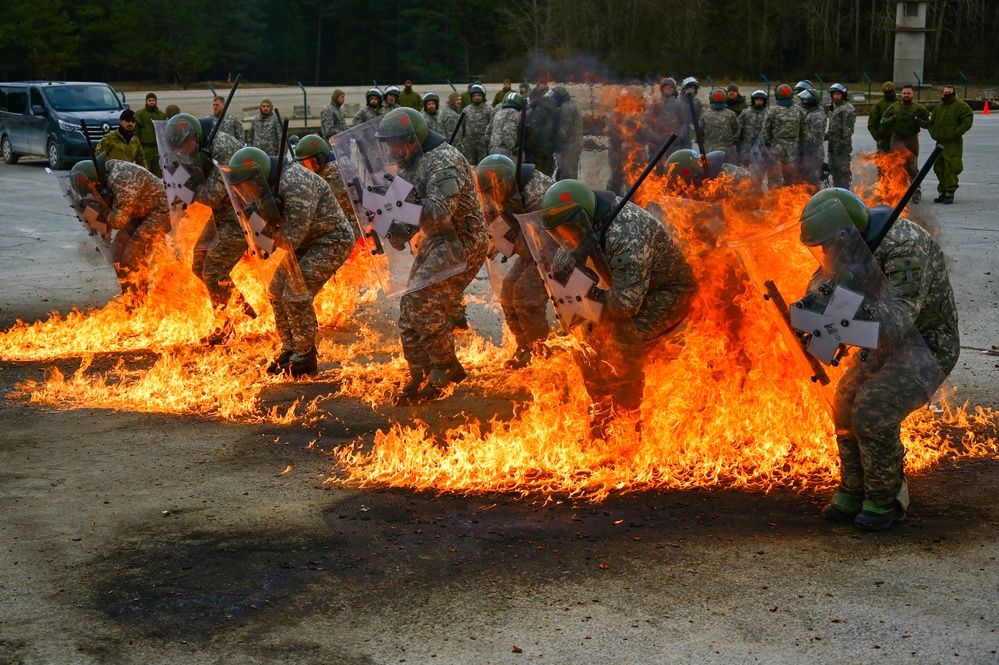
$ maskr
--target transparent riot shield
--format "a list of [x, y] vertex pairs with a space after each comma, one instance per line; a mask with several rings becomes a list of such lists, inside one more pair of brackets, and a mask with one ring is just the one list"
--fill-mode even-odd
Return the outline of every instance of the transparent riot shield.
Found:
[[266, 179], [260, 170], [254, 167], [232, 167], [217, 165], [241, 227], [247, 240], [248, 248], [263, 282], [271, 297], [283, 301], [305, 300], [311, 298], [294, 251], [281, 229], [281, 215]]
[[217, 235], [214, 231], [214, 220], [209, 216], [206, 223], [204, 211], [194, 215], [190, 208], [206, 180], [203, 157], [199, 147], [201, 142], [193, 124], [185, 122], [168, 125], [168, 121], [153, 121], [159, 153], [160, 163], [174, 240], [182, 247], [194, 246], [198, 249], [211, 249], [217, 242]]
[[493, 295], [498, 300], [502, 299], [503, 285], [519, 256], [532, 261], [530, 251], [524, 239], [515, 215], [523, 214], [524, 209], [519, 191], [493, 172], [487, 172], [488, 181], [479, 180], [479, 200], [486, 219], [489, 238], [486, 266]]
[[565, 331], [582, 322], [599, 323], [603, 308], [600, 293], [609, 289], [613, 281], [612, 272], [594, 236], [587, 230], [587, 226], [578, 223], [579, 215], [586, 215], [578, 204], [568, 203], [536, 212], [517, 216], [527, 245], [536, 262], [560, 323]]
[[103, 198], [99, 194], [93, 183], [83, 176], [78, 177], [69, 173], [57, 174], [46, 167], [46, 172], [55, 178], [65, 198], [81, 223], [92, 243], [110, 265], [114, 265], [111, 243], [111, 230], [107, 223], [110, 211]]
[[381, 143], [376, 136], [380, 119], [375, 119], [332, 137], [332, 148], [356, 218], [381, 286], [387, 297], [396, 297], [425, 287], [462, 272], [467, 267], [467, 257], [450, 220], [424, 220], [418, 185], [426, 186], [426, 160], [415, 138], [401, 150], [396, 149], [400, 141]]
[[[790, 223], [764, 233], [730, 243], [760, 296], [769, 302], [768, 309], [785, 339], [801, 376], [807, 376], [821, 402], [835, 422], [837, 410], [850, 407], [837, 398], [846, 379], [856, 384], [857, 378], [889, 372], [903, 380], [917, 383], [928, 401], [945, 378], [940, 366], [917, 329], [906, 305], [897, 297], [860, 234], [849, 223], [810, 248], [802, 243], [799, 223]], [[842, 207], [838, 201], [830, 200], [830, 204]], [[844, 209], [842, 219], [849, 219]]]

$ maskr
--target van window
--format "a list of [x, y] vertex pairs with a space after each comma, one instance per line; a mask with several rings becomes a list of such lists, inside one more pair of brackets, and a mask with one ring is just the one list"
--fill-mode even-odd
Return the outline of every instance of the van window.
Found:
[[116, 96], [109, 87], [102, 85], [62, 85], [58, 86], [45, 87], [44, 92], [53, 110], [74, 112], [83, 111], [109, 111], [119, 110], [121, 106]]
[[40, 106], [44, 108], [44, 103], [41, 94], [38, 89], [32, 88], [30, 91], [30, 101], [32, 108], [35, 106]]
[[11, 113], [22, 114], [25, 112], [27, 105], [27, 89], [7, 88], [5, 98], [0, 105], [0, 109], [4, 110]]

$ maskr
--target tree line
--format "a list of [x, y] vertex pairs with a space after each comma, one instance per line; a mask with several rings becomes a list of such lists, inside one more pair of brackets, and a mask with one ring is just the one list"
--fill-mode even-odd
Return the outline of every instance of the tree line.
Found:
[[[564, 79], [649, 79], [659, 73], [689, 74], [708, 73], [723, 79], [798, 79], [822, 71], [824, 78], [857, 80], [863, 71], [880, 80], [892, 72], [896, 0], [709, 0], [395, 0], [170, 0], [7, 0], [0, 9], [0, 79], [9, 80], [30, 78], [160, 82], [185, 86], [200, 80], [225, 80], [240, 71], [249, 82], [358, 85], [400, 83], [405, 79], [439, 82], [526, 76], [534, 80], [548, 73]], [[978, 80], [993, 81], [998, 77], [993, 42], [999, 28], [999, 3], [989, 0], [930, 0], [928, 7], [925, 72], [953, 78], [959, 70]]]

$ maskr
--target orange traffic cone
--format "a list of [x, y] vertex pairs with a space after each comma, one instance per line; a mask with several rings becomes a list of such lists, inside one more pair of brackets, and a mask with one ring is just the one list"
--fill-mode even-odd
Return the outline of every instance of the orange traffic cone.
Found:
[[984, 110], [983, 115], [990, 115], [989, 104], [988, 100], [986, 100], [984, 106]]

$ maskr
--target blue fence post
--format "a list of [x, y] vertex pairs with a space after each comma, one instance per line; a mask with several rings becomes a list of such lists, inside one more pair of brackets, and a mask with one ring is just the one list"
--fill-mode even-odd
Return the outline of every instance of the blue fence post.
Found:
[[707, 75], [706, 77], [712, 89], [715, 87], [714, 81], [710, 75]]
[[872, 83], [871, 79], [866, 72], [862, 72], [867, 82], [868, 86], [868, 91], [867, 96], [868, 102], [872, 102]]
[[967, 76], [963, 72], [959, 70], [960, 75], [964, 81], [964, 95], [963, 99], [968, 99], [968, 85], [969, 81]]
[[917, 73], [913, 70], [913, 74], [917, 82], [917, 101], [921, 100], [921, 89], [922, 85], [921, 80]]
[[771, 90], [771, 82], [770, 80], [765, 74], [761, 73], [760, 75], [761, 79], [765, 81], [767, 84], [767, 91], [768, 97], [769, 97]]
[[815, 78], [819, 83], [819, 91], [820, 95], [819, 100], [819, 104], [821, 105], [823, 101], [824, 90], [825, 86], [824, 85], [824, 81], [818, 73], [814, 73]]
[[297, 83], [303, 93], [303, 115], [304, 119], [303, 123], [303, 127], [306, 127], [308, 124], [309, 112], [307, 102], [307, 94], [305, 89], [301, 82], [297, 82]]
[[218, 96], [214, 88], [211, 83], [208, 83], [208, 87], [210, 88], [212, 94], [213, 100], [214, 98], [214, 97]]

